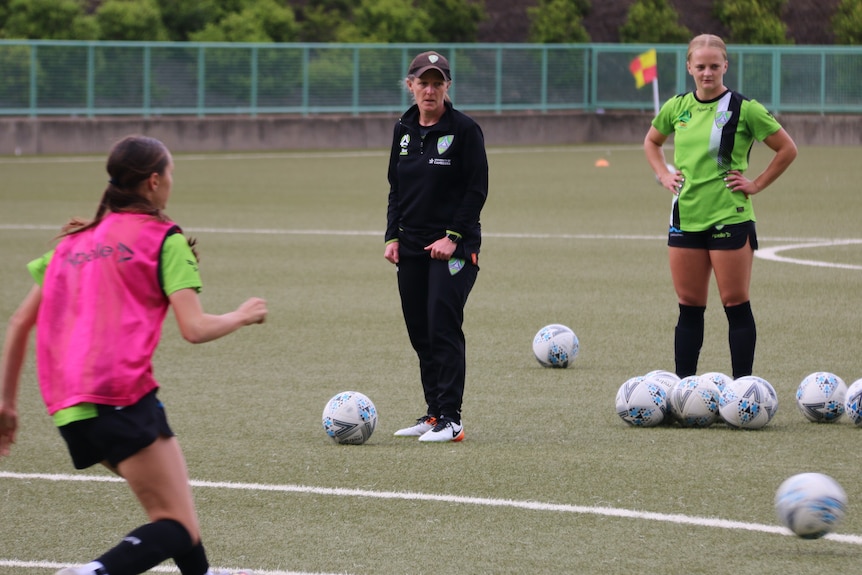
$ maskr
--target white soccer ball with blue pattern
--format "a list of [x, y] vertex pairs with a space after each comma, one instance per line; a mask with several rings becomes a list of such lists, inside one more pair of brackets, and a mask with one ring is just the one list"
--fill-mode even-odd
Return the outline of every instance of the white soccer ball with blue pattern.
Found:
[[719, 419], [719, 401], [720, 393], [717, 387], [710, 380], [697, 376], [690, 376], [681, 379], [673, 387], [668, 397], [668, 406], [673, 417], [684, 427], [691, 427], [700, 428], [709, 427]]
[[343, 391], [332, 397], [326, 404], [323, 411], [322, 421], [325, 432], [335, 443], [359, 445], [365, 443], [371, 436], [376, 426], [378, 419], [377, 409], [372, 401], [364, 394], [354, 391]]
[[667, 410], [667, 395], [663, 386], [652, 379], [644, 376], [636, 376], [623, 383], [618, 390], [615, 401], [616, 412], [625, 423], [638, 427], [651, 427], [659, 425], [665, 418]]
[[567, 326], [560, 324], [550, 324], [540, 329], [534, 337], [532, 345], [533, 352], [537, 360], [543, 367], [556, 368], [566, 368], [573, 362], [579, 352], [579, 340], [575, 333]]
[[810, 421], [820, 423], [828, 423], [838, 421], [844, 415], [847, 389], [845, 382], [835, 374], [821, 371], [812, 373], [804, 378], [797, 388], [796, 395], [797, 406], [802, 414]]
[[675, 373], [665, 370], [654, 370], [647, 373], [644, 377], [651, 378], [659, 383], [664, 387], [668, 397], [674, 386], [680, 379]]
[[728, 384], [733, 381], [733, 378], [723, 373], [719, 372], [708, 372], [700, 375], [700, 379], [704, 379], [709, 381], [715, 385], [719, 391], [720, 394]]
[[857, 427], [862, 427], [862, 379], [858, 379], [848, 387], [845, 398], [845, 413], [849, 420]]
[[722, 419], [731, 427], [743, 429], [760, 429], [770, 422], [777, 410], [778, 406], [777, 396], [773, 387], [765, 380], [756, 376], [746, 376], [735, 380], [726, 386], [719, 399], [719, 412]]
[[764, 404], [766, 410], [770, 421], [773, 419], [778, 409], [778, 400], [777, 393], [773, 385], [766, 380], [760, 377], [751, 375], [740, 378], [741, 380], [755, 381], [759, 382], [767, 391], [767, 395]]
[[845, 491], [836, 480], [826, 474], [809, 472], [795, 475], [785, 480], [779, 487], [775, 496], [775, 508], [780, 522], [798, 536], [804, 539], [817, 539], [834, 530], [836, 526], [845, 517], [848, 500]]

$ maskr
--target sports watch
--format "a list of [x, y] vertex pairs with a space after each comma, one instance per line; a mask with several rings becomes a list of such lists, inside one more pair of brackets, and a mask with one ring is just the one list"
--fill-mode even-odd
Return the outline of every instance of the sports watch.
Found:
[[451, 242], [456, 243], [456, 244], [460, 242], [461, 238], [462, 237], [457, 234], [449, 232], [446, 236]]

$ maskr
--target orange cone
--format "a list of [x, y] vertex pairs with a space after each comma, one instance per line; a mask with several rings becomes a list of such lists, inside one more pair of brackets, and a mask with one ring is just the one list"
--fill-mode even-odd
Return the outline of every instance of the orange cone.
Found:
[[609, 163], [605, 158], [601, 158], [595, 161], [595, 167], [609, 167]]

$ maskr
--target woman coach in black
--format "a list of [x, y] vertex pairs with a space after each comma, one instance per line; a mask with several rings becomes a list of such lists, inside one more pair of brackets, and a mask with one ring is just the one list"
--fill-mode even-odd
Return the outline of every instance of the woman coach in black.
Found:
[[418, 437], [423, 442], [457, 442], [464, 438], [461, 411], [466, 369], [465, 340], [462, 328], [464, 307], [478, 274], [478, 257], [481, 241], [480, 213], [488, 193], [488, 166], [482, 130], [472, 119], [453, 108], [448, 96], [451, 78], [448, 60], [432, 50], [416, 56], [410, 65], [405, 83], [415, 102], [395, 125], [388, 170], [389, 190], [384, 258], [396, 265], [402, 310], [411, 344], [417, 353], [427, 412], [411, 426], [397, 431], [396, 436]]

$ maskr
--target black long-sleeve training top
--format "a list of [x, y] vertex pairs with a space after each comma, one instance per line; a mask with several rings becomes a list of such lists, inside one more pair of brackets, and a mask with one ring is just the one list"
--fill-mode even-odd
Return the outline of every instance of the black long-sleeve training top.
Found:
[[[480, 213], [488, 194], [488, 165], [483, 133], [479, 125], [470, 117], [453, 108], [450, 102], [445, 102], [446, 109], [437, 125], [422, 129], [419, 124], [419, 112], [416, 104], [407, 110], [395, 126], [389, 162], [388, 177], [390, 186], [385, 241], [399, 240], [401, 256], [425, 254], [424, 248], [451, 231], [462, 237], [453, 257], [469, 258], [471, 254], [478, 254], [481, 243]], [[427, 130], [423, 138], [422, 130]]]

